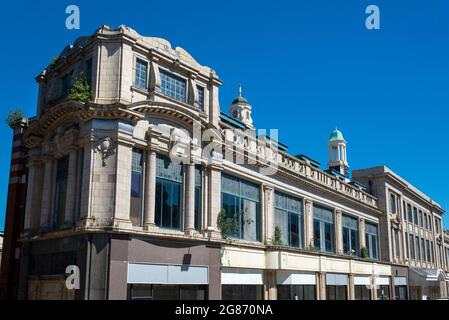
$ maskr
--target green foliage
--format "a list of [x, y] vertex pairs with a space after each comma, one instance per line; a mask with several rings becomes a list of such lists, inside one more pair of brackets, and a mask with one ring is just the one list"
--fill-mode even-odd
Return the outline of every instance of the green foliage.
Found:
[[61, 60], [59, 56], [54, 56], [56, 57], [53, 57], [47, 68], [50, 70], [51, 69], [55, 68], [56, 66], [60, 61]]
[[21, 119], [24, 118], [24, 113], [22, 110], [18, 109], [14, 110], [11, 110], [8, 114], [7, 118], [6, 119], [6, 123], [11, 127], [13, 127], [16, 122]]
[[368, 258], [369, 256], [369, 252], [367, 247], [362, 247], [361, 250], [361, 257], [364, 258]]
[[223, 239], [227, 239], [229, 233], [237, 232], [239, 229], [237, 214], [232, 217], [228, 217], [225, 209], [221, 209], [217, 219], [217, 226], [219, 229], [223, 238]]
[[83, 72], [82, 72], [73, 80], [71, 89], [69, 95], [69, 99], [72, 100], [81, 102], [85, 103], [91, 100], [91, 90], [90, 85], [89, 85]]
[[311, 251], [317, 251], [317, 250], [313, 243], [311, 242], [308, 246], [308, 250]]
[[[239, 217], [243, 217], [243, 215], [238, 213], [237, 213], [232, 217], [228, 217], [225, 209], [221, 209], [221, 210], [217, 218], [217, 226], [219, 229], [223, 238], [224, 239], [225, 239], [229, 238], [229, 234], [231, 234], [239, 231], [240, 228]], [[242, 218], [241, 222], [243, 225], [246, 224], [250, 224], [254, 222], [252, 219], [243, 220]]]
[[277, 227], [276, 225], [274, 232], [274, 237], [273, 244], [276, 245], [283, 245], [282, 236], [282, 232], [278, 225]]

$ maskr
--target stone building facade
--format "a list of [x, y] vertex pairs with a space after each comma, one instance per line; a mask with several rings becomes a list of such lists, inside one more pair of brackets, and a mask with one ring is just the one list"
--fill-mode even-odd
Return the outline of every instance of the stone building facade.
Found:
[[[327, 171], [320, 169], [320, 164], [305, 155], [289, 155], [288, 147], [270, 135], [259, 133], [251, 117], [252, 107], [239, 90], [227, 113], [221, 111], [219, 100], [220, 79], [213, 70], [200, 64], [182, 48], [173, 48], [167, 40], [142, 36], [124, 25], [116, 29], [103, 26], [90, 36], [81, 38], [62, 52], [59, 58], [37, 77], [39, 92], [37, 115], [27, 120], [21, 138], [26, 148], [26, 189], [23, 225], [17, 247], [20, 266], [15, 292], [17, 299], [328, 299], [407, 299], [411, 296], [411, 269], [437, 269], [442, 289], [448, 268], [442, 237], [441, 207], [410, 186], [397, 185], [397, 181], [380, 175], [373, 184], [365, 183], [371, 172], [357, 171], [352, 182], [349, 178], [345, 139], [336, 128], [329, 140], [329, 163]], [[418, 207], [432, 218], [433, 229], [412, 231], [434, 244], [434, 259], [428, 262], [407, 260], [404, 249], [395, 250], [396, 229], [405, 240], [405, 230], [415, 227], [387, 209], [390, 188], [398, 197], [397, 211], [403, 200]], [[68, 95], [75, 79], [83, 79], [89, 86], [93, 97], [87, 102], [73, 101]], [[70, 290], [65, 286], [66, 267], [71, 265], [79, 267], [80, 289]], [[438, 296], [444, 297], [448, 292], [441, 289]], [[7, 215], [17, 215], [18, 211], [10, 210]]]

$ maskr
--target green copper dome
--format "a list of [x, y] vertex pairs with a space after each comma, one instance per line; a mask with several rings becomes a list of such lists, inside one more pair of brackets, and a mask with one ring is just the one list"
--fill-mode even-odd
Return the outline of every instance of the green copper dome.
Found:
[[329, 140], [330, 141], [344, 141], [344, 138], [342, 133], [336, 128], [335, 129], [331, 134]]

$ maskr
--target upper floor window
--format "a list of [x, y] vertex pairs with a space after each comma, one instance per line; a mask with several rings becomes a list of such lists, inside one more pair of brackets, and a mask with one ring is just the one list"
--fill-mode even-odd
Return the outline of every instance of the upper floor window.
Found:
[[196, 166], [195, 169], [195, 192], [194, 190], [195, 196], [195, 209], [195, 215], [194, 222], [195, 228], [196, 230], [200, 230], [202, 226], [202, 218], [201, 220], [202, 212], [202, 171], [200, 167]]
[[411, 223], [413, 223], [412, 208], [410, 204], [407, 204], [408, 222], [409, 221]]
[[404, 200], [402, 203], [402, 217], [405, 222], [406, 219], [406, 205]]
[[260, 190], [258, 186], [254, 184], [241, 179], [223, 174], [222, 177], [222, 205], [227, 217], [231, 221], [235, 221], [237, 226], [236, 231], [228, 233], [230, 237], [253, 241], [260, 241]]
[[397, 198], [395, 194], [391, 193], [390, 194], [390, 211], [392, 214], [396, 214], [397, 212]]
[[423, 213], [423, 227], [426, 229], [428, 229], [428, 221], [427, 214], [425, 213]]
[[[68, 173], [68, 156], [66, 156], [57, 160], [56, 177], [55, 188], [54, 192], [55, 196], [55, 201], [53, 219], [53, 228], [59, 228], [64, 224], [64, 220], [66, 207], [67, 183]], [[74, 190], [71, 191], [74, 192]]]
[[204, 88], [200, 86], [197, 86], [198, 98], [198, 102], [200, 110], [204, 111]]
[[415, 238], [416, 254], [416, 260], [421, 260], [421, 256], [420, 243], [419, 238], [417, 235]]
[[358, 223], [358, 219], [348, 216], [344, 215], [342, 218], [342, 225], [343, 247], [343, 253], [350, 255], [359, 255], [359, 240]]
[[145, 61], [140, 59], [136, 59], [135, 73], [135, 77], [134, 86], [139, 87], [137, 88], [145, 89], [147, 88], [148, 70], [148, 63]]
[[414, 224], [417, 225], [418, 225], [418, 211], [416, 207], [413, 207], [413, 214]]
[[426, 260], [427, 262], [431, 262], [430, 244], [429, 240], [426, 240]]
[[435, 218], [435, 229], [436, 233], [439, 233], [440, 231], [439, 219]]
[[142, 202], [143, 180], [143, 153], [141, 149], [132, 149], [132, 158], [131, 181], [131, 185], [130, 208], [130, 220], [133, 225], [141, 225], [142, 221]]
[[313, 206], [314, 232], [314, 245], [317, 250], [324, 252], [335, 252], [335, 246], [334, 223], [334, 215], [332, 210], [330, 209], [315, 205]]
[[421, 210], [419, 210], [418, 223], [421, 228], [423, 225], [423, 214]]
[[282, 244], [294, 247], [303, 247], [302, 225], [303, 227], [302, 218], [302, 204], [301, 200], [276, 191], [275, 196], [275, 216], [276, 226], [279, 230]]
[[160, 70], [161, 87], [161, 91], [163, 94], [182, 102], [186, 102], [186, 80], [182, 78], [163, 70]]
[[414, 260], [415, 260], [416, 256], [415, 248], [415, 244], [413, 243], [415, 243], [414, 236], [410, 234], [409, 236], [410, 252], [410, 258]]
[[378, 229], [377, 225], [369, 223], [365, 223], [365, 236], [366, 246], [368, 250], [368, 256], [372, 259], [377, 259], [379, 258], [378, 253]]
[[157, 226], [164, 228], [180, 230], [182, 229], [182, 201], [183, 179], [183, 168], [182, 164], [173, 162], [168, 158], [158, 154], [156, 162], [156, 195], [155, 222]]

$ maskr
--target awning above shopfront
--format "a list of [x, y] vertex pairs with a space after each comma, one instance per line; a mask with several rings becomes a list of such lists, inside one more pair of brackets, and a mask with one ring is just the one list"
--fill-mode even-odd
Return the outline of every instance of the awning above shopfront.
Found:
[[435, 281], [433, 282], [442, 281], [448, 281], [449, 283], [449, 274], [440, 269], [436, 269], [416, 268], [410, 268], [411, 274], [411, 276], [418, 278], [423, 281]]
[[282, 285], [315, 285], [316, 283], [316, 277], [314, 273], [297, 272], [279, 271], [277, 273], [277, 284]]

